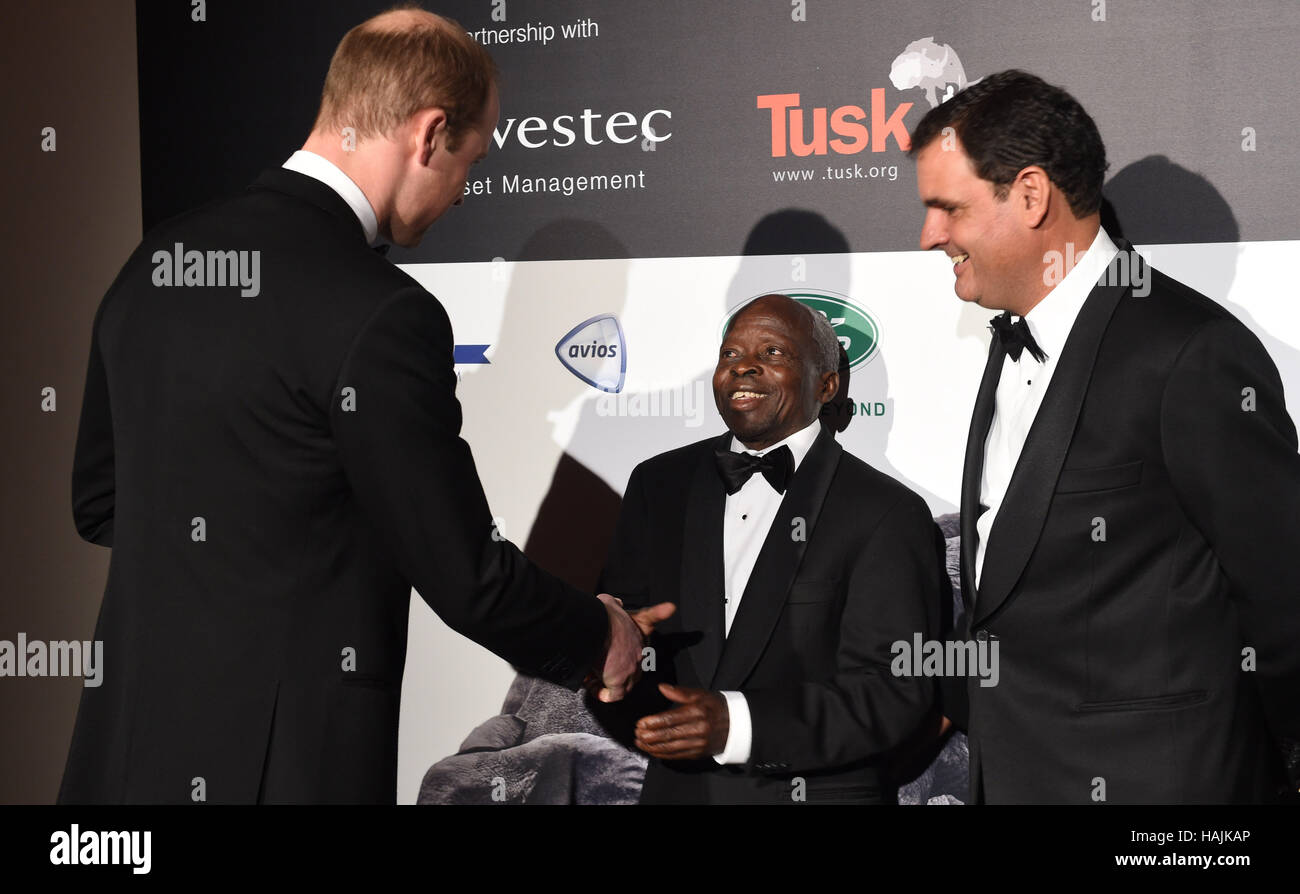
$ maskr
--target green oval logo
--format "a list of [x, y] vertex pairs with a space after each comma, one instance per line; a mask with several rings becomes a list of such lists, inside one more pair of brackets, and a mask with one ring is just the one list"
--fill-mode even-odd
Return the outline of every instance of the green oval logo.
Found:
[[850, 370], [857, 369], [871, 360], [879, 350], [880, 330], [878, 325], [866, 309], [861, 307], [845, 296], [823, 291], [797, 290], [783, 290], [775, 292], [763, 292], [737, 306], [723, 321], [723, 332], [733, 316], [751, 301], [766, 294], [781, 294], [792, 298], [824, 315], [831, 324], [848, 357]]

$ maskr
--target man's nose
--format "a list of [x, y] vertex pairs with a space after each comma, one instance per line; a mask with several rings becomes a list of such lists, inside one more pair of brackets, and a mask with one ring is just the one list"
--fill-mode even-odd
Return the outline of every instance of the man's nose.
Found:
[[941, 246], [947, 242], [946, 229], [943, 224], [942, 215], [935, 209], [928, 209], [922, 227], [920, 237], [920, 248], [925, 251]]

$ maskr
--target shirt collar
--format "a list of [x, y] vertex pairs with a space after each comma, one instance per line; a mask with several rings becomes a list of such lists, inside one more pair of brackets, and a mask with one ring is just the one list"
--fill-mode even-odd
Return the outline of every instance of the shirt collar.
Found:
[[1119, 250], [1103, 228], [1099, 227], [1097, 234], [1088, 249], [1059, 283], [1024, 316], [1035, 341], [1050, 359], [1060, 355], [1076, 318], [1090, 293]]
[[820, 416], [809, 425], [786, 438], [760, 451], [751, 450], [747, 448], [733, 435], [730, 448], [732, 452], [744, 452], [762, 456], [784, 445], [789, 447], [793, 456], [794, 469], [797, 469], [811, 448], [820, 432]]
[[368, 244], [374, 245], [379, 235], [376, 214], [361, 188], [336, 165], [324, 157], [306, 150], [297, 150], [281, 167], [316, 179], [333, 189], [351, 208], [360, 221]]

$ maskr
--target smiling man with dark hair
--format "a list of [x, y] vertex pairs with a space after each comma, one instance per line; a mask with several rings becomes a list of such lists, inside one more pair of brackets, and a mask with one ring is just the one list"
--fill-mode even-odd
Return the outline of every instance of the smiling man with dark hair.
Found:
[[957, 680], [943, 687], [944, 712], [970, 733], [972, 800], [988, 802], [1244, 802], [1270, 799], [1300, 760], [1300, 563], [1300, 456], [1277, 370], [1256, 336], [1216, 302], [1151, 268], [1125, 241], [1111, 238], [1099, 221], [1106, 153], [1095, 123], [1067, 91], [1014, 69], [988, 76], [929, 112], [915, 130], [911, 148], [925, 215], [919, 247], [943, 251], [952, 262], [958, 298], [1003, 313], [991, 321], [994, 335], [971, 421], [961, 493], [961, 574], [970, 636], [1000, 646], [1000, 685], [987, 688]]
[[632, 695], [639, 718], [630, 736], [652, 758], [641, 797], [642, 803], [827, 802], [879, 803], [891, 799], [880, 771], [881, 760], [919, 726], [934, 698], [932, 680], [891, 675], [891, 646], [936, 632], [945, 583], [941, 541], [926, 504], [907, 488], [845, 452], [818, 420], [820, 408], [837, 392], [838, 344], [826, 319], [786, 296], [768, 294], [736, 313], [722, 340], [713, 380], [714, 397], [729, 433], [651, 458], [633, 470], [601, 586], [633, 606], [678, 601], [680, 609], [653, 641], [655, 669]]

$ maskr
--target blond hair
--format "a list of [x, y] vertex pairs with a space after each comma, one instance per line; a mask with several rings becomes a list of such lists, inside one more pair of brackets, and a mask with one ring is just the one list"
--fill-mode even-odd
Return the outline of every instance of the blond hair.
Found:
[[396, 7], [351, 29], [338, 44], [327, 73], [315, 130], [337, 133], [350, 126], [358, 139], [389, 137], [416, 112], [437, 106], [447, 112], [449, 147], [454, 151], [460, 135], [480, 120], [499, 72], [490, 54], [457, 23], [410, 5]]

